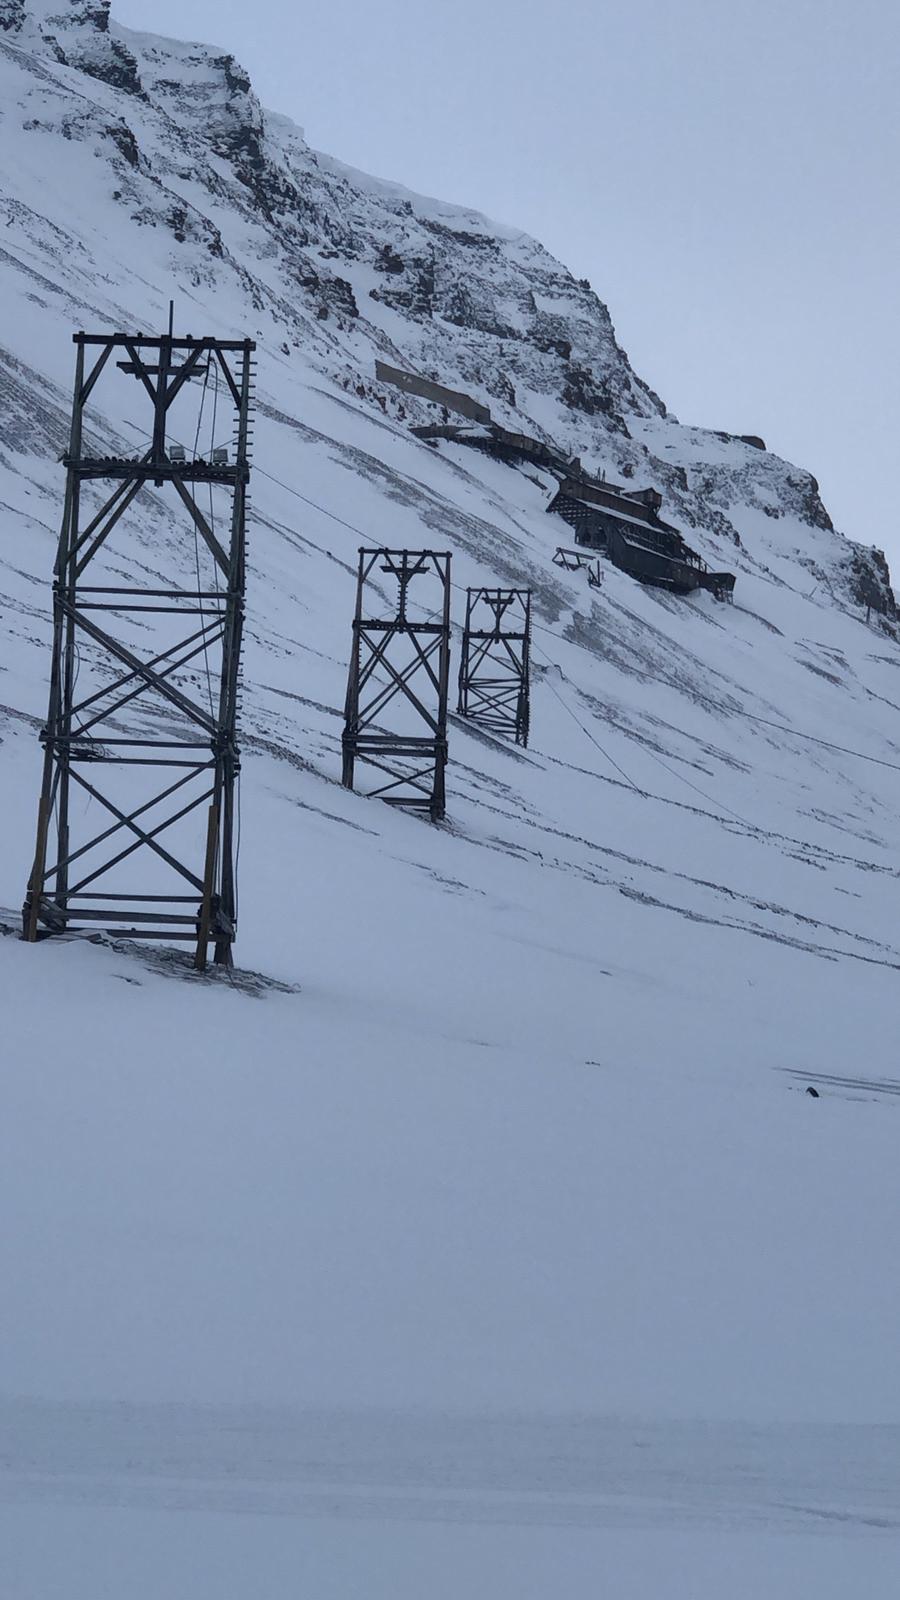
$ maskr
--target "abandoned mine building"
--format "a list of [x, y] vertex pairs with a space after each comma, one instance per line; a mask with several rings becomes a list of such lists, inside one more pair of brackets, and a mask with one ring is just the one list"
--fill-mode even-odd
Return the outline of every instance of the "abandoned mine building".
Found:
[[[492, 419], [490, 410], [470, 396], [420, 375], [393, 368], [378, 361], [375, 378], [442, 407], [442, 422], [411, 426], [414, 435], [435, 447], [439, 440], [466, 445], [513, 465], [528, 466], [548, 472], [560, 485], [545, 509], [560, 516], [574, 529], [576, 544], [592, 549], [638, 581], [684, 595], [703, 588], [720, 600], [732, 600], [736, 579], [732, 572], [711, 570], [701, 556], [686, 543], [676, 528], [661, 519], [662, 495], [654, 488], [628, 489], [585, 474], [579, 458], [569, 458], [553, 444], [509, 430]], [[449, 421], [450, 413], [469, 419], [466, 426]]]
[[659, 517], [663, 497], [655, 489], [631, 490], [582, 477], [565, 477], [546, 510], [559, 514], [574, 530], [576, 543], [598, 551], [622, 570], [643, 583], [686, 594], [698, 588], [710, 591], [718, 600], [732, 599], [736, 579], [734, 573], [713, 571], [672, 526]]

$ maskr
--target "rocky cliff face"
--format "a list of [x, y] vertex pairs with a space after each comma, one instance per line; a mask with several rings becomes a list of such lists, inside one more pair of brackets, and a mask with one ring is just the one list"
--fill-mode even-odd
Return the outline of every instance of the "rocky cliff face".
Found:
[[24, 45], [48, 52], [56, 59], [129, 94], [141, 95], [143, 91], [135, 58], [124, 42], [110, 32], [110, 0], [37, 0], [26, 5], [23, 0], [4, 0], [5, 16], [0, 21], [7, 32], [17, 34]]
[[[836, 537], [812, 476], [747, 441], [681, 426], [634, 371], [617, 340], [609, 313], [587, 281], [577, 280], [533, 239], [470, 211], [432, 201], [358, 173], [312, 151], [295, 125], [263, 111], [245, 72], [230, 54], [126, 31], [110, 20], [109, 0], [0, 0], [0, 45], [19, 70], [20, 92], [5, 112], [6, 133], [87, 143], [97, 158], [95, 204], [115, 215], [117, 229], [154, 235], [153, 256], [174, 283], [202, 302], [239, 291], [250, 332], [262, 319], [274, 329], [283, 352], [317, 364], [324, 373], [398, 421], [432, 420], [431, 408], [374, 382], [375, 355], [473, 393], [503, 423], [554, 442], [592, 470], [661, 490], [666, 512], [715, 565], [748, 563], [763, 571], [790, 555], [778, 525], [798, 517], [812, 537], [803, 559], [838, 604], [867, 604], [892, 617], [894, 603], [883, 557]], [[35, 232], [31, 198], [10, 196], [14, 225]], [[80, 243], [65, 237], [49, 242], [66, 274]]]

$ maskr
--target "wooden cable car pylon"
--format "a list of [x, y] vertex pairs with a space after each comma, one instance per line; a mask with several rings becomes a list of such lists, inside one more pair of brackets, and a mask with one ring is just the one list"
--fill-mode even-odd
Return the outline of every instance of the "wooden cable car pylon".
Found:
[[[238, 685], [245, 589], [245, 533], [254, 342], [173, 336], [170, 330], [160, 337], [78, 333], [64, 511], [54, 573], [51, 673], [35, 856], [23, 910], [23, 936], [30, 942], [60, 932], [96, 932], [193, 943], [197, 968], [205, 968], [211, 943], [216, 964], [230, 966], [236, 927], [235, 794], [240, 762], [237, 738]], [[104, 370], [118, 353], [117, 370], [131, 378], [152, 407], [149, 447], [138, 457], [89, 455], [89, 401]], [[205, 457], [172, 439], [170, 412], [186, 385], [214, 370], [235, 414], [233, 459], [213, 442]], [[152, 563], [133, 563], [137, 576], [129, 583], [113, 582], [134, 552], [118, 538], [128, 508], [151, 488], [174, 491], [177, 533], [153, 545]], [[179, 576], [179, 539], [203, 544], [213, 560], [214, 585], [191, 588]], [[201, 513], [193, 490], [200, 483], [226, 490], [231, 502], [227, 543], [220, 542], [214, 516]], [[205, 855], [197, 862], [198, 842], [169, 832], [205, 806], [207, 819]], [[184, 669], [204, 657], [210, 706], [201, 704]], [[97, 510], [82, 512], [82, 487], [103, 482], [111, 485]], [[140, 884], [121, 883], [118, 870], [126, 860], [144, 875]], [[76, 817], [70, 804], [75, 789], [88, 795], [92, 809]], [[98, 831], [86, 825], [95, 804], [106, 814]], [[81, 667], [96, 674], [89, 693], [78, 687]], [[174, 811], [147, 816], [177, 794]], [[105, 581], [86, 582], [102, 564], [107, 558]], [[126, 799], [116, 796], [116, 781], [131, 785]], [[168, 625], [177, 636], [165, 645], [160, 636]], [[214, 695], [209, 656], [217, 665]]]
[[459, 679], [458, 713], [491, 731], [512, 738], [516, 744], [525, 747], [528, 743], [530, 712], [531, 590], [478, 587], [468, 588]]
[[[446, 804], [447, 724], [450, 648], [450, 553], [360, 548], [343, 740], [343, 786], [356, 788], [359, 767], [378, 775], [365, 792], [395, 806], [427, 811], [433, 822], [443, 819]], [[420, 620], [411, 615], [410, 587], [416, 579], [429, 580], [437, 606]], [[380, 573], [397, 583], [396, 599], [386, 616], [373, 615]]]

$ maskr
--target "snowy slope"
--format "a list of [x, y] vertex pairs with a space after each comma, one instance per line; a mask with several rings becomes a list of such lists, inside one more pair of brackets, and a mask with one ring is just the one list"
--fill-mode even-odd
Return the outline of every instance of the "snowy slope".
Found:
[[[77, 328], [160, 329], [174, 295], [179, 330], [257, 338], [259, 355], [245, 682], [239, 963], [280, 983], [256, 993], [180, 978], [171, 963], [127, 950], [0, 939], [7, 1105], [0, 1131], [4, 1298], [2, 1516], [15, 1526], [16, 1598], [74, 1592], [48, 1552], [80, 1548], [85, 1594], [105, 1593], [85, 1551], [114, 1551], [115, 1593], [207, 1595], [290, 1594], [302, 1560], [276, 1510], [305, 1528], [310, 1593], [428, 1593], [538, 1593], [596, 1593], [599, 1571], [623, 1594], [892, 1594], [900, 1480], [898, 1338], [895, 1016], [900, 662], [886, 569], [832, 528], [809, 474], [743, 442], [681, 426], [629, 367], [604, 306], [531, 239], [317, 157], [286, 120], [265, 115], [232, 57], [116, 28], [102, 4], [2, 4], [0, 42], [3, 171], [0, 617], [1, 902], [14, 929], [33, 844], [49, 645], [49, 595]], [[531, 749], [520, 753], [453, 720], [447, 825], [435, 828], [341, 790], [339, 743], [357, 548], [365, 542], [452, 549], [455, 580], [530, 583], [538, 622]], [[666, 513], [713, 564], [738, 572], [735, 607], [643, 589], [611, 567], [599, 594], [550, 561], [567, 528], [546, 514], [548, 484], [454, 444], [430, 449], [407, 431], [431, 409], [374, 383], [376, 355], [468, 389], [505, 421], [580, 454], [589, 468], [663, 491]], [[179, 560], [172, 514], [157, 495], [115, 557], [130, 578], [154, 547]], [[140, 1560], [142, 1516], [164, 1508], [169, 1566]], [[106, 419], [108, 448], [136, 449], [135, 414]], [[221, 1493], [223, 1439], [246, 1436]], [[686, 1548], [683, 1589], [660, 1577]], [[207, 1568], [197, 1551], [242, 1549]]]

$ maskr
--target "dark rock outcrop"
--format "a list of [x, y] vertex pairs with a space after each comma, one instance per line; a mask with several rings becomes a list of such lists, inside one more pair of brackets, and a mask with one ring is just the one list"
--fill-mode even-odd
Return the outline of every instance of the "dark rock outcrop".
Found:
[[25, 7], [24, 0], [0, 0], [0, 30], [9, 33], [15, 33], [20, 31], [25, 21]]

